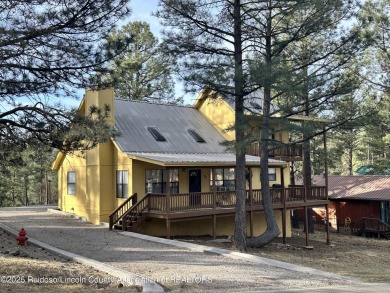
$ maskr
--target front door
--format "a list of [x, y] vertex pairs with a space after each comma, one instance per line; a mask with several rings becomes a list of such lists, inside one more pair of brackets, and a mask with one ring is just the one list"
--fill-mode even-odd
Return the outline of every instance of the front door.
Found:
[[201, 188], [201, 171], [202, 170], [199, 169], [195, 170], [189, 170], [189, 191], [190, 195], [189, 200], [190, 205], [200, 205], [201, 203], [201, 194], [200, 196]]

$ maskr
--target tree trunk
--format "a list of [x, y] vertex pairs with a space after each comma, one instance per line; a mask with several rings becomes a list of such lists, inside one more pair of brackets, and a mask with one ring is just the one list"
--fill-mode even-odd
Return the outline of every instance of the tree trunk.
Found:
[[350, 140], [350, 144], [348, 150], [348, 167], [349, 175], [352, 176], [353, 174], [353, 144], [354, 142], [352, 138], [353, 136], [353, 130], [351, 130]]
[[234, 3], [233, 13], [234, 19], [234, 48], [235, 70], [234, 84], [235, 90], [235, 124], [236, 146], [236, 167], [235, 171], [236, 183], [236, 195], [235, 222], [234, 245], [240, 249], [240, 251], [246, 251], [247, 248], [246, 243], [246, 184], [245, 173], [246, 169], [245, 162], [245, 148], [240, 145], [245, 140], [245, 127], [243, 123], [244, 107], [244, 88], [243, 79], [242, 56], [242, 39], [241, 23], [240, 0], [235, 0]]
[[[263, 117], [260, 142], [260, 171], [261, 187], [263, 200], [264, 212], [266, 220], [267, 228], [265, 232], [259, 236], [248, 240], [247, 242], [248, 246], [255, 247], [261, 247], [273, 241], [280, 233], [280, 231], [276, 221], [273, 209], [271, 196], [270, 194], [268, 164], [268, 140], [271, 133], [270, 117], [271, 93], [271, 84], [266, 83], [264, 90], [263, 113]], [[271, 49], [272, 19], [272, 1], [268, 0], [268, 15], [266, 33], [266, 52], [267, 74], [272, 77], [272, 56]]]
[[[309, 141], [310, 134], [307, 129], [304, 129], [303, 138], [304, 139], [303, 146], [303, 157], [304, 184], [307, 186], [311, 186], [312, 182], [311, 181], [312, 174], [311, 169], [311, 164], [310, 143], [310, 139]], [[313, 234], [314, 232], [314, 226], [312, 214], [313, 214], [312, 208], [308, 208], [307, 210], [308, 224], [308, 228], [305, 225], [304, 229], [304, 232], [308, 229], [307, 232]], [[309, 116], [309, 101], [308, 92], [306, 92], [305, 95], [305, 116]], [[302, 123], [306, 124], [306, 122]], [[309, 189], [305, 189], [306, 191]], [[307, 194], [306, 197], [308, 196]]]

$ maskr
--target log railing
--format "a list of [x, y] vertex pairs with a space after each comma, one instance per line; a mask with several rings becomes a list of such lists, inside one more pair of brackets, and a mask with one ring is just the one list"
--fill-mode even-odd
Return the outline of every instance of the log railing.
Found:
[[112, 212], [109, 216], [109, 229], [111, 230], [114, 225], [119, 221], [121, 220], [123, 216], [133, 205], [137, 203], [137, 193], [134, 193], [133, 195], [128, 198]]

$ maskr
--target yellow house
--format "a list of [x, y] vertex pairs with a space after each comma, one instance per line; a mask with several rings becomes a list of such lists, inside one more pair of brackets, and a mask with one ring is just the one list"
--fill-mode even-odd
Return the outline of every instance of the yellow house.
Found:
[[[121, 134], [107, 143], [99, 145], [92, 150], [72, 155], [60, 153], [53, 165], [53, 169], [58, 171], [59, 208], [63, 211], [84, 217], [92, 223], [109, 222], [110, 228], [116, 228], [158, 236], [197, 235], [234, 235], [235, 179], [235, 154], [227, 149], [222, 143], [234, 139], [234, 130], [225, 131], [234, 124], [234, 107], [230, 101], [220, 96], [212, 97], [209, 91], [203, 91], [193, 107], [153, 104], [142, 102], [115, 99], [112, 89], [96, 91], [87, 90], [79, 109], [80, 113], [87, 113], [91, 105], [101, 107], [107, 103], [111, 108], [109, 121]], [[289, 187], [289, 176], [288, 161], [300, 159], [300, 149], [280, 148], [270, 153], [269, 168], [272, 200], [277, 220], [284, 237], [290, 237], [289, 209], [299, 207], [328, 204], [324, 186], [308, 189], [304, 187]], [[254, 145], [246, 157], [247, 175], [247, 233], [251, 236], [260, 234], [266, 229], [260, 187], [260, 178], [258, 148]], [[288, 142], [288, 133], [274, 133], [275, 140]]]

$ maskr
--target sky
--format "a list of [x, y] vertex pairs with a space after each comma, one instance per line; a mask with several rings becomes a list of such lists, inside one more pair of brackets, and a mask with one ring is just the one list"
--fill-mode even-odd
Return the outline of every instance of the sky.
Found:
[[[131, 0], [130, 4], [131, 10], [130, 16], [118, 24], [119, 27], [131, 21], [144, 21], [149, 23], [153, 35], [160, 39], [162, 38], [161, 31], [162, 27], [158, 18], [153, 16], [152, 13], [156, 11], [158, 7], [159, 0]], [[178, 81], [175, 81], [175, 96], [184, 96], [184, 105], [190, 104], [192, 105], [197, 98], [196, 94], [184, 94], [183, 84]], [[78, 107], [81, 99], [84, 93], [84, 90], [80, 90], [80, 94], [78, 94], [79, 100], [74, 100], [68, 101], [67, 105], [68, 103], [73, 107]]]
[[[161, 39], [161, 33], [162, 27], [158, 18], [154, 17], [152, 14], [157, 10], [158, 6], [159, 0], [131, 0], [130, 5], [132, 12], [130, 16], [126, 21], [144, 21], [149, 23], [152, 32], [157, 38]], [[184, 96], [184, 104], [193, 104], [197, 97], [196, 93], [189, 94], [185, 94], [184, 91], [183, 84], [177, 81], [175, 83], [175, 96]]]
[[152, 13], [156, 11], [158, 7], [158, 0], [131, 0], [130, 5], [132, 12], [127, 21], [145, 21], [149, 23], [153, 34], [158, 37], [160, 37], [160, 32], [162, 28], [157, 17], [152, 16]]

